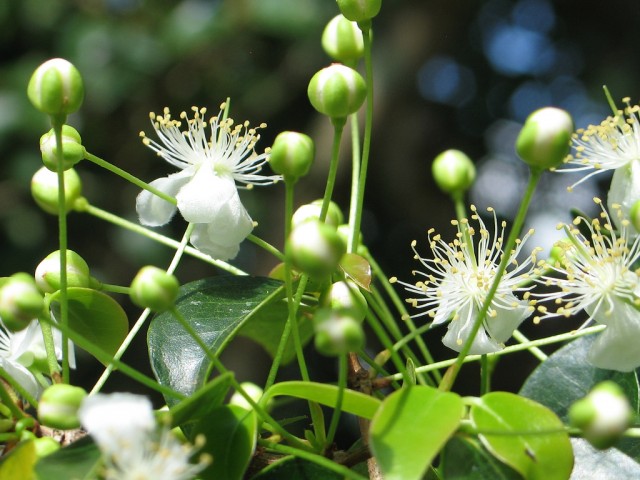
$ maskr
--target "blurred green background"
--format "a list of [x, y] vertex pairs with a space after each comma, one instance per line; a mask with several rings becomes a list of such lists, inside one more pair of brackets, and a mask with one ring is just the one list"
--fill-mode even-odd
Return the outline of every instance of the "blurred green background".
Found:
[[[29, 179], [41, 164], [37, 140], [49, 128], [48, 121], [27, 102], [25, 91], [30, 74], [44, 59], [62, 56], [77, 65], [86, 83], [86, 98], [82, 110], [68, 119], [81, 133], [86, 149], [150, 182], [172, 170], [139, 142], [138, 132], [151, 130], [147, 114], [169, 106], [175, 114], [196, 104], [216, 113], [219, 104], [230, 96], [234, 120], [268, 124], [257, 147], [263, 150], [281, 130], [300, 130], [315, 138], [318, 155], [311, 174], [299, 184], [296, 205], [318, 198], [323, 194], [332, 130], [329, 121], [314, 112], [306, 99], [307, 82], [317, 70], [331, 63], [320, 47], [319, 38], [326, 22], [338, 13], [334, 0], [1, 0], [0, 5], [0, 276], [33, 269], [57, 244], [56, 219], [39, 211], [29, 196]], [[547, 105], [563, 106], [573, 114], [578, 127], [601, 121], [609, 112], [601, 87], [606, 83], [617, 100], [627, 95], [638, 101], [640, 43], [635, 32], [640, 19], [640, 2], [629, 0], [589, 5], [577, 0], [384, 0], [381, 15], [374, 20], [375, 124], [363, 229], [366, 242], [388, 274], [408, 279], [415, 264], [408, 244], [416, 238], [427, 255], [426, 230], [433, 227], [450, 237], [453, 207], [430, 179], [430, 161], [444, 148], [464, 149], [478, 164], [479, 178], [470, 198], [481, 208], [492, 205], [503, 218], [512, 216], [527, 173], [512, 151], [520, 123], [535, 109]], [[127, 284], [141, 264], [167, 265], [173, 252], [83, 214], [70, 213], [70, 247], [85, 257], [97, 277], [108, 283]], [[569, 197], [565, 187], [574, 182], [567, 174], [546, 176], [534, 203], [529, 221], [540, 232], [531, 243], [549, 247], [556, 222], [567, 219], [569, 204], [588, 210], [592, 196], [606, 187], [606, 177], [581, 186]], [[136, 188], [87, 162], [78, 165], [86, 196], [92, 204], [135, 221]], [[282, 184], [242, 193], [245, 204], [259, 225], [254, 233], [278, 246], [282, 246]], [[254, 274], [266, 275], [275, 261], [247, 241], [234, 263]], [[217, 274], [213, 268], [187, 259], [177, 272], [182, 282]], [[335, 197], [345, 211], [348, 203], [349, 167], [343, 163]], [[179, 239], [185, 224], [178, 217], [162, 231]], [[546, 325], [529, 329], [532, 336], [542, 336], [558, 326]], [[96, 374], [87, 367], [77, 373], [89, 384]], [[440, 350], [439, 333], [429, 336], [436, 350]], [[247, 361], [247, 378], [255, 377], [252, 363]], [[531, 368], [523, 355], [523, 374]], [[137, 351], [144, 352], [144, 338], [140, 338]], [[505, 373], [506, 383], [514, 377], [512, 372]]]

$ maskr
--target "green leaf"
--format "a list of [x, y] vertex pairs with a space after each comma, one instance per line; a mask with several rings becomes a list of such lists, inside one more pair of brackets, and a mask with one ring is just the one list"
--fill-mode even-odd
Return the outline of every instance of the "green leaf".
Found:
[[[68, 288], [69, 326], [72, 330], [89, 340], [109, 354], [114, 355], [127, 335], [129, 326], [127, 316], [120, 304], [111, 297], [102, 292], [88, 288], [76, 287]], [[51, 310], [58, 321], [61, 317], [59, 300], [61, 295], [59, 291], [51, 295]]]
[[[336, 404], [339, 389], [338, 386], [312, 382], [298, 381], [289, 381], [275, 384], [266, 391], [260, 401], [263, 406], [272, 398], [276, 396], [289, 396], [308, 400], [334, 408]], [[381, 404], [380, 400], [357, 391], [345, 389], [342, 402], [342, 411], [356, 415], [367, 419], [371, 419]]]
[[481, 433], [479, 437], [485, 447], [496, 457], [519, 472], [528, 480], [560, 480], [569, 478], [573, 465], [573, 454], [568, 434], [564, 430], [563, 422], [549, 409], [529, 399], [508, 392], [492, 392], [480, 398], [471, 408], [470, 418], [474, 427]]
[[[284, 290], [281, 282], [272, 279], [243, 276], [214, 277], [183, 285], [175, 306], [214, 354], [219, 354], [237, 334], [246, 336], [258, 342], [273, 354], [276, 350], [287, 320], [287, 306], [283, 300]], [[194, 340], [168, 311], [155, 317], [150, 325], [148, 333], [148, 346], [152, 368], [160, 383], [188, 396], [205, 383], [210, 371], [210, 361]], [[312, 331], [311, 323], [306, 320], [300, 323], [304, 342], [310, 338]], [[283, 361], [290, 360], [294, 356], [293, 344], [290, 338]]]
[[484, 480], [488, 479], [499, 480], [521, 480], [522, 476], [514, 470], [501, 462], [487, 452], [478, 441], [472, 438], [464, 436], [454, 436], [447, 444], [442, 454], [441, 467], [443, 474], [443, 478], [447, 479], [466, 480]]
[[575, 458], [575, 465], [572, 473], [571, 480], [614, 479], [633, 479], [640, 478], [640, 465], [631, 458], [615, 448], [611, 448], [606, 450], [595, 450], [586, 440], [579, 438], [572, 438], [572, 442]]
[[258, 474], [252, 477], [252, 480], [280, 480], [284, 479], [291, 480], [343, 480], [344, 476], [333, 471], [327, 469], [315, 463], [302, 459], [291, 456], [288, 456], [276, 461], [264, 469]]
[[37, 460], [35, 449], [34, 441], [27, 441], [20, 444], [4, 458], [0, 464], [0, 480], [30, 480], [34, 479], [34, 466]]
[[214, 462], [199, 475], [204, 479], [214, 479], [241, 480], [255, 450], [257, 438], [258, 424], [257, 416], [253, 410], [250, 411], [235, 405], [228, 405], [218, 407], [212, 410], [210, 416], [201, 420], [196, 426], [194, 430], [195, 435], [203, 434], [207, 441], [201, 451], [210, 454]]
[[35, 471], [39, 479], [44, 480], [91, 480], [95, 478], [97, 469], [101, 462], [101, 455], [99, 450], [91, 438], [87, 436], [72, 444], [40, 459], [36, 465]]
[[370, 427], [370, 447], [386, 480], [420, 480], [437, 454], [457, 429], [465, 411], [462, 399], [455, 393], [443, 392], [429, 386], [415, 386], [396, 391], [385, 399], [373, 418]]
[[370, 292], [370, 287], [372, 276], [372, 271], [369, 262], [362, 256], [352, 253], [347, 253], [340, 259], [340, 266], [347, 277], [355, 282], [360, 287]]

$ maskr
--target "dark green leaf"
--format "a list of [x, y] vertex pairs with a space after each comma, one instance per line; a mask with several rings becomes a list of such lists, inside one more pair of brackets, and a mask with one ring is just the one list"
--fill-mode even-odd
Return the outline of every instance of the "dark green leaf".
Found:
[[415, 386], [396, 391], [384, 400], [371, 422], [370, 435], [370, 447], [386, 480], [420, 480], [437, 454], [457, 429], [464, 414], [464, 406], [461, 398], [453, 393], [440, 391], [429, 386]]
[[594, 449], [586, 440], [578, 438], [573, 438], [572, 442], [575, 458], [575, 465], [571, 476], [571, 480], [614, 479], [633, 479], [640, 478], [640, 465], [631, 458], [615, 448], [611, 448], [603, 451]]
[[312, 462], [291, 456], [288, 456], [274, 462], [251, 478], [254, 480], [343, 480], [344, 476]]
[[443, 452], [441, 466], [443, 473], [443, 477], [448, 480], [484, 480], [488, 479], [497, 480], [521, 480], [522, 476], [514, 470], [501, 462], [487, 452], [477, 440], [468, 437], [460, 436], [454, 436], [447, 444]]
[[74, 443], [51, 454], [39, 460], [36, 466], [35, 471], [39, 479], [44, 480], [91, 480], [96, 478], [96, 472], [100, 462], [100, 452], [91, 438], [87, 436]]

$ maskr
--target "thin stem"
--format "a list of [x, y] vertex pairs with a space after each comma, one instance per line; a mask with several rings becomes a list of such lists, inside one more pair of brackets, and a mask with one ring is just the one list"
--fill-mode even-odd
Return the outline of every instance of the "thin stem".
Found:
[[344, 391], [347, 387], [347, 374], [348, 370], [347, 359], [347, 355], [343, 353], [338, 358], [338, 390], [335, 407], [332, 416], [331, 421], [327, 435], [326, 444], [327, 448], [331, 446], [335, 437], [341, 414], [342, 404], [344, 397]]
[[334, 135], [332, 153], [327, 181], [320, 214], [319, 219], [323, 222], [325, 221], [331, 199], [337, 176], [337, 172], [338, 168], [340, 147], [344, 124], [344, 122], [334, 122]]
[[128, 295], [131, 287], [127, 287], [118, 285], [99, 283], [98, 288], [100, 290], [109, 292], [114, 293], [116, 293]]
[[263, 249], [277, 258], [278, 260], [283, 261], [285, 260], [284, 254], [275, 247], [270, 244], [264, 240], [250, 233], [246, 238], [253, 243]]
[[186, 229], [182, 239], [167, 270], [167, 273], [172, 274], [174, 273], [181, 259], [186, 248], [187, 244], [195, 226], [195, 223], [189, 223]]
[[357, 214], [359, 186], [360, 176], [360, 165], [361, 161], [360, 154], [360, 144], [359, 125], [357, 113], [350, 115], [352, 147], [352, 177], [351, 192], [349, 212], [349, 229], [348, 246], [347, 251], [354, 254], [356, 249], [355, 238], [358, 234], [355, 228], [355, 222]]
[[[537, 347], [529, 347], [529, 352], [541, 362], [544, 362], [548, 357], [544, 352]], [[512, 335], [515, 340], [522, 344], [531, 342], [530, 340], [518, 330], [515, 330]]]
[[40, 321], [39, 323], [41, 330], [47, 358], [47, 363], [49, 370], [49, 376], [53, 379], [54, 383], [58, 383], [60, 381], [60, 377], [59, 373], [60, 369], [55, 350], [55, 344], [51, 327], [48, 323]]
[[[0, 367], [0, 376], [18, 395], [22, 397], [32, 406], [37, 409], [38, 405], [38, 401], [18, 382], [7, 372], [4, 368]], [[18, 418], [21, 418], [25, 415], [23, 415]], [[6, 405], [10, 408], [12, 406]], [[14, 406], [17, 407], [14, 402]]]
[[510, 258], [510, 253], [513, 249], [524, 222], [529, 205], [532, 197], [543, 171], [538, 169], [531, 169], [529, 181], [519, 209], [512, 226], [511, 231], [503, 251], [500, 263], [495, 274], [491, 287], [476, 318], [468, 336], [452, 368], [448, 372], [438, 388], [444, 391], [449, 391], [452, 387], [464, 361], [481, 326], [485, 319], [490, 305], [497, 291], [501, 279], [505, 271]]
[[[14, 400], [6, 389], [4, 383], [0, 381], [0, 399], [1, 403], [7, 407], [10, 411], [14, 418], [19, 419], [24, 418], [25, 416], [24, 412], [17, 406]], [[9, 375], [3, 369], [1, 377], [6, 378], [5, 375]]]

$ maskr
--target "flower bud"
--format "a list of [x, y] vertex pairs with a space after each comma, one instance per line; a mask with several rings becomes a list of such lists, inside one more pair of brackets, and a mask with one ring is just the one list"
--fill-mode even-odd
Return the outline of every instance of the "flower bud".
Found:
[[[262, 388], [255, 384], [250, 382], [244, 382], [240, 384], [240, 385], [246, 394], [257, 403], [263, 395], [264, 391]], [[233, 393], [233, 394], [229, 402], [231, 405], [235, 405], [239, 406], [248, 410], [252, 410], [253, 408], [243, 395], [237, 391]]]
[[[85, 150], [81, 142], [81, 138], [77, 130], [68, 125], [63, 125], [62, 130], [62, 160], [63, 170], [67, 170], [73, 167], [77, 163], [85, 157]], [[40, 148], [44, 165], [51, 171], [57, 172], [58, 164], [58, 156], [56, 139], [54, 130], [52, 129], [43, 135], [40, 140]]]
[[55, 452], [61, 448], [60, 443], [51, 437], [46, 436], [44, 437], [36, 438], [33, 440], [34, 444], [36, 457], [39, 459], [44, 457]]
[[361, 323], [350, 317], [327, 309], [320, 308], [316, 312], [313, 319], [315, 335], [314, 343], [316, 348], [321, 354], [329, 356], [335, 356], [349, 352], [360, 350], [364, 344], [364, 332], [362, 328]]
[[337, 15], [327, 24], [323, 32], [321, 41], [323, 48], [327, 54], [335, 60], [347, 64], [353, 64], [363, 56], [364, 52], [364, 48], [362, 32], [356, 23], [348, 20], [342, 15]]
[[357, 111], [364, 102], [367, 92], [367, 88], [364, 80], [360, 74], [354, 70], [341, 64], [333, 64], [316, 73], [312, 78], [308, 86], [308, 97], [313, 107], [321, 113], [331, 117], [332, 121], [342, 124], [346, 121], [347, 116]]
[[6, 279], [0, 288], [0, 318], [8, 330], [13, 331], [17, 331], [22, 330], [28, 326], [30, 322], [40, 314], [44, 308], [44, 301], [43, 296], [38, 289], [34, 280], [31, 276], [26, 273], [17, 273]]
[[530, 114], [522, 128], [516, 141], [516, 150], [521, 159], [531, 167], [537, 169], [547, 169], [554, 168], [560, 165], [569, 153], [571, 140], [574, 128], [573, 121], [570, 115], [564, 110], [553, 107], [544, 107]]
[[632, 225], [636, 231], [640, 232], [640, 200], [637, 200], [631, 207], [629, 214], [630, 218], [629, 219]]
[[293, 228], [286, 246], [287, 255], [295, 268], [313, 277], [317, 277], [329, 275], [335, 271], [346, 250], [335, 228], [317, 220], [310, 219]]
[[55, 58], [45, 62], [36, 69], [29, 82], [27, 91], [29, 99], [36, 108], [42, 112], [54, 116], [65, 116], [78, 110], [83, 102], [84, 90], [82, 78], [78, 70], [69, 61], [59, 58]]
[[87, 395], [86, 391], [80, 387], [64, 384], [54, 384], [44, 390], [38, 404], [38, 420], [44, 425], [48, 427], [64, 430], [74, 429], [80, 427], [80, 423], [78, 411], [82, 402]]
[[309, 136], [301, 133], [289, 131], [285, 131], [280, 133], [276, 138], [270, 152], [269, 163], [274, 172], [283, 175], [285, 181], [295, 182], [301, 177], [306, 175], [310, 168], [314, 158], [315, 149], [313, 141]]
[[[310, 219], [319, 219], [322, 207], [323, 199], [319, 199], [307, 204], [300, 206], [294, 213], [292, 217], [292, 225], [296, 226]], [[330, 201], [325, 219], [325, 223], [337, 227], [344, 222], [344, 216], [338, 205], [334, 202]]]
[[332, 284], [326, 293], [323, 302], [324, 306], [338, 312], [342, 315], [348, 316], [359, 322], [364, 320], [368, 306], [367, 302], [357, 285], [349, 281], [340, 281]]
[[179, 283], [176, 277], [159, 268], [152, 266], [144, 266], [138, 273], [131, 283], [130, 296], [133, 302], [137, 305], [143, 308], [149, 308], [154, 311], [161, 312], [171, 308], [174, 304], [179, 292]]
[[432, 165], [432, 173], [438, 187], [443, 191], [453, 196], [464, 194], [474, 182], [476, 177], [476, 170], [474, 165], [470, 158], [464, 153], [458, 150], [450, 149], [439, 154], [435, 159]]
[[571, 426], [581, 429], [584, 437], [596, 448], [603, 449], [610, 447], [617, 441], [630, 425], [633, 419], [633, 414], [630, 405], [621, 388], [615, 383], [611, 381], [605, 381], [596, 385], [587, 396], [571, 405], [568, 414]]
[[349, 20], [356, 22], [360, 22], [368, 20], [376, 16], [379, 12], [381, 8], [381, 0], [337, 0], [338, 6], [342, 14]]
[[[58, 175], [45, 167], [41, 167], [33, 176], [31, 182], [31, 192], [33, 198], [40, 208], [50, 214], [56, 215], [59, 213], [58, 206]], [[65, 185], [65, 211], [71, 210], [77, 200], [81, 197], [82, 191], [82, 185], [80, 177], [74, 169], [67, 169], [63, 174]]]
[[[60, 289], [60, 251], [54, 251], [42, 260], [35, 270], [35, 282], [42, 292], [47, 293], [52, 293]], [[78, 254], [71, 250], [66, 250], [66, 259], [67, 287], [89, 287], [91, 279], [90, 274], [89, 267], [85, 260]]]

